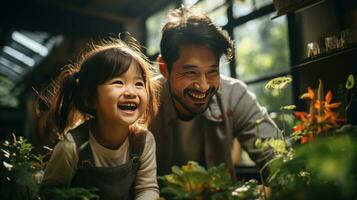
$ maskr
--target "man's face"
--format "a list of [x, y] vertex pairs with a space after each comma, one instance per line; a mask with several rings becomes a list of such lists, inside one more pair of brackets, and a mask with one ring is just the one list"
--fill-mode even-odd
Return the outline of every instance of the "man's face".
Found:
[[179, 53], [179, 59], [173, 63], [172, 69], [167, 78], [169, 82], [171, 95], [172, 95], [176, 109], [181, 117], [192, 117], [195, 115], [202, 113], [207, 109], [209, 101], [216, 92], [220, 84], [219, 59], [214, 54], [212, 50], [206, 46], [189, 44], [181, 46]]

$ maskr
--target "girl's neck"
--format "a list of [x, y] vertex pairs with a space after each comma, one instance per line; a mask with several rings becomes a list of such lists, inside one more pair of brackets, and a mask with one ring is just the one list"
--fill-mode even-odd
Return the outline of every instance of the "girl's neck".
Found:
[[116, 125], [118, 124], [114, 125], [107, 123], [103, 123], [99, 121], [101, 120], [94, 120], [91, 126], [92, 133], [93, 135], [97, 141], [99, 143], [103, 146], [110, 149], [117, 149], [122, 145], [129, 134], [129, 128], [128, 126]]

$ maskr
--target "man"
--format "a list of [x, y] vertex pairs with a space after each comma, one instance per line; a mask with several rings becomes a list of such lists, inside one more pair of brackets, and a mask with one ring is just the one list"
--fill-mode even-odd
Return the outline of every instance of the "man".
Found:
[[[255, 147], [255, 142], [258, 136], [265, 137], [274, 137], [278, 130], [276, 126], [268, 116], [265, 109], [258, 104], [254, 95], [247, 90], [247, 86], [242, 82], [236, 79], [220, 76], [219, 61], [223, 53], [230, 60], [233, 53], [233, 42], [226, 33], [212, 23], [206, 15], [196, 14], [184, 8], [169, 11], [168, 21], [164, 26], [162, 32], [162, 39], [160, 44], [161, 54], [158, 59], [160, 70], [163, 77], [159, 78], [161, 83], [160, 104], [159, 113], [149, 128], [155, 136], [157, 144], [158, 175], [169, 174], [172, 165], [185, 165], [189, 160], [193, 160], [206, 167], [217, 165], [224, 162], [231, 171], [233, 177], [235, 173], [231, 158], [231, 151], [234, 138], [238, 138], [241, 145], [260, 168], [271, 155], [271, 151], [263, 151]], [[258, 134], [256, 121], [264, 119], [260, 125]]]

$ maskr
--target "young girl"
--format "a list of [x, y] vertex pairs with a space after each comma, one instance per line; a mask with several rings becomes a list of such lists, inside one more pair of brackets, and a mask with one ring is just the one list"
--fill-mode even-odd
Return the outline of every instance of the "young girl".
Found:
[[[152, 134], [144, 128], [157, 111], [155, 91], [155, 86], [150, 69], [150, 65], [141, 53], [136, 43], [113, 39], [96, 47], [82, 57], [80, 63], [65, 67], [56, 80], [44, 92], [41, 101], [47, 103], [49, 110], [48, 116], [52, 116], [56, 131], [60, 133], [65, 133], [64, 138], [55, 147], [51, 158], [46, 168], [42, 184], [43, 188], [50, 187], [71, 187], [98, 188], [100, 199], [155, 199], [159, 197], [156, 175], [155, 142]], [[79, 115], [84, 123], [73, 129], [69, 129], [79, 123]]]

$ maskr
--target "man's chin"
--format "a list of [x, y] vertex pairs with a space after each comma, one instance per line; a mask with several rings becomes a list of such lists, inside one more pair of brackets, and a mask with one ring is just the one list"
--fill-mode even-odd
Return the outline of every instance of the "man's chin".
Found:
[[190, 112], [197, 115], [197, 114], [201, 114], [206, 111], [207, 107], [208, 109], [208, 104], [206, 103], [196, 103], [192, 105], [190, 109]]

